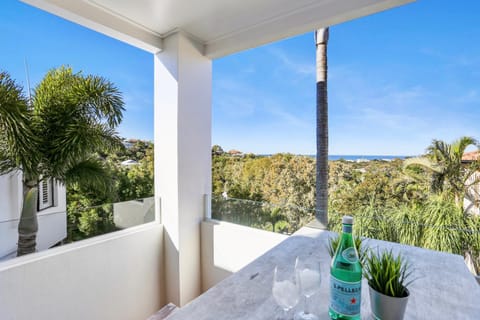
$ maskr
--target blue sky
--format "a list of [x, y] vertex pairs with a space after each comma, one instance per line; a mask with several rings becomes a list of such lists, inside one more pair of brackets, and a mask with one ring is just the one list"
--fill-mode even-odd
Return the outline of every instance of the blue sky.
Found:
[[[399, 8], [331, 27], [329, 47], [329, 88], [330, 154], [374, 154], [413, 155], [422, 153], [433, 138], [451, 141], [463, 135], [470, 135], [480, 139], [480, 25], [478, 18], [480, 2], [468, 0], [453, 1], [439, 0], [424, 0]], [[315, 154], [315, 49], [312, 32], [297, 37], [215, 60], [213, 64], [213, 133], [212, 144], [220, 144], [225, 148], [257, 153], [289, 152], [303, 154]], [[122, 136], [153, 139], [153, 60], [150, 54], [48, 14], [14, 0], [2, 1], [0, 13], [0, 68], [9, 72], [22, 84], [26, 83], [24, 59], [27, 58], [32, 85], [38, 82], [48, 69], [67, 63], [76, 70], [102, 75], [113, 81], [124, 94], [127, 110], [119, 131]]]

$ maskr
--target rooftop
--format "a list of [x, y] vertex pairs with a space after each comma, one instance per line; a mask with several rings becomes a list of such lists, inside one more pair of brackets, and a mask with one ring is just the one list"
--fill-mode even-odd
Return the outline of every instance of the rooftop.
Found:
[[462, 157], [462, 161], [464, 161], [469, 162], [478, 160], [480, 153], [479, 151], [471, 151], [473, 152], [468, 152], [464, 153]]

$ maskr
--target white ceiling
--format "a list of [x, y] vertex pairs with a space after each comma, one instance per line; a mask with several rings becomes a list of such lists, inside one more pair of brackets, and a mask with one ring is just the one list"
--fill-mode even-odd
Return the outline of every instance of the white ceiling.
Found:
[[154, 53], [162, 50], [162, 39], [172, 33], [181, 30], [204, 45], [205, 54], [212, 58], [218, 57], [317, 29], [388, 9], [415, 0], [21, 0], [47, 11], [90, 28]]

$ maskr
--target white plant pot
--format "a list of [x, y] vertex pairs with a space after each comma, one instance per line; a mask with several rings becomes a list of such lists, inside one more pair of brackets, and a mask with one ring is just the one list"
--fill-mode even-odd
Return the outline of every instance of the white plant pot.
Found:
[[373, 315], [375, 319], [388, 320], [402, 320], [404, 316], [408, 300], [409, 294], [407, 289], [407, 296], [402, 298], [397, 298], [388, 296], [378, 292], [369, 286], [369, 290], [371, 310]]

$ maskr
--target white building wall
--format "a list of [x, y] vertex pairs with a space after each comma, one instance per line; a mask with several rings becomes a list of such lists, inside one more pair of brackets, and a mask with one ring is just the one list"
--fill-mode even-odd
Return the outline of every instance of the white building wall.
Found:
[[22, 194], [22, 187], [21, 174], [15, 173], [0, 176], [0, 258], [10, 254], [16, 251], [16, 247], [18, 236], [18, 232], [17, 230], [22, 202], [22, 198], [18, 196]]
[[[0, 176], [0, 260], [15, 254], [18, 240], [18, 226], [23, 200], [22, 177], [21, 173], [13, 173]], [[38, 218], [39, 230], [37, 236], [37, 251], [41, 251], [49, 248], [66, 237], [66, 190], [64, 186], [59, 184], [55, 184], [54, 201], [54, 206], [38, 212]]]
[[468, 186], [464, 200], [463, 205], [464, 211], [469, 214], [480, 215], [480, 172], [475, 172], [467, 179], [466, 184]]

